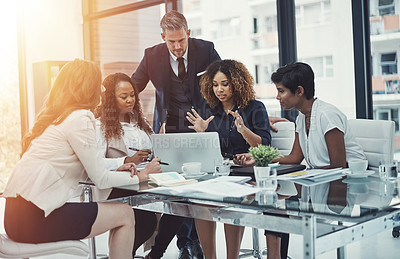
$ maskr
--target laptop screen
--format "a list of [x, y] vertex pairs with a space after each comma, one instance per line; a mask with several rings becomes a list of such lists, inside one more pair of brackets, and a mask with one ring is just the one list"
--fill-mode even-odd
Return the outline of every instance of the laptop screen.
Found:
[[171, 171], [182, 172], [181, 168], [184, 162], [202, 162], [201, 172], [214, 172], [214, 168], [215, 160], [220, 161], [222, 160], [219, 138], [217, 132], [209, 132], [197, 133], [178, 133], [156, 134], [150, 135], [153, 147], [154, 155], [161, 158], [162, 161], [167, 163], [170, 165], [161, 165], [163, 172], [167, 172]]

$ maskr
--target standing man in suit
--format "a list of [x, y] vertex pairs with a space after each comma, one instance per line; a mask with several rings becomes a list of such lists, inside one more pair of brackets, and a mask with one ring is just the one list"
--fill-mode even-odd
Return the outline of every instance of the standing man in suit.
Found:
[[[165, 43], [158, 44], [145, 50], [144, 56], [137, 69], [132, 76], [133, 82], [138, 91], [142, 91], [151, 80], [156, 89], [156, 100], [154, 113], [153, 126], [155, 133], [160, 133], [195, 132], [187, 127], [191, 124], [186, 119], [186, 114], [194, 108], [200, 111], [205, 102], [200, 92], [199, 80], [202, 73], [211, 62], [221, 59], [212, 42], [206, 41], [200, 39], [190, 38], [190, 34], [185, 17], [180, 13], [176, 11], [172, 11], [164, 15], [160, 23], [162, 31], [161, 36]], [[177, 244], [180, 251], [179, 259], [194, 258], [203, 258], [193, 219], [186, 219], [183, 225], [177, 235], [178, 239]]]
[[205, 101], [200, 92], [199, 81], [201, 74], [209, 64], [216, 60], [220, 60], [220, 57], [215, 49], [213, 42], [205, 41], [200, 39], [190, 38], [190, 34], [185, 17], [180, 13], [176, 11], [171, 11], [164, 16], [160, 23], [162, 31], [161, 36], [165, 43], [158, 44], [145, 50], [145, 54], [136, 72], [131, 76], [135, 86], [141, 92], [151, 80], [156, 89], [156, 101], [154, 113], [153, 128], [155, 133], [166, 132], [195, 132], [186, 127], [190, 125], [186, 118], [186, 112], [191, 111], [192, 106], [200, 109]]

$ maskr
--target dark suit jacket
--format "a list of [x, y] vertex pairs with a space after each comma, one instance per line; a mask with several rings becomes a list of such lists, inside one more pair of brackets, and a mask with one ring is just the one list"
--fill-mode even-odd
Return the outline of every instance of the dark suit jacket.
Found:
[[[166, 121], [169, 105], [169, 100], [170, 78], [172, 70], [170, 64], [170, 58], [168, 49], [165, 43], [162, 43], [146, 49], [144, 56], [136, 71], [132, 74], [132, 80], [137, 90], [141, 92], [146, 86], [150, 79], [151, 80], [156, 89], [156, 101], [154, 113], [153, 127], [155, 132], [158, 133], [161, 127], [162, 123]], [[188, 64], [187, 73], [189, 77], [189, 85], [194, 107], [198, 110], [202, 107], [205, 101], [200, 92], [199, 79], [201, 78], [197, 74], [204, 71], [210, 63], [216, 60], [220, 60], [220, 57], [215, 49], [213, 43], [199, 39], [189, 38], [188, 41]]]

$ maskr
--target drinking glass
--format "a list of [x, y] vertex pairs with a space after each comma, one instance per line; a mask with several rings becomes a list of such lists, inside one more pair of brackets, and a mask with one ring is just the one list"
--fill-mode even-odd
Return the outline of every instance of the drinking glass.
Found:
[[215, 159], [214, 164], [215, 168], [214, 173], [215, 176], [228, 176], [230, 173], [230, 167], [231, 167], [229, 158], [223, 158], [222, 160], [220, 159]]
[[397, 178], [398, 176], [398, 163], [395, 159], [394, 161], [380, 161], [379, 170], [379, 175], [381, 179], [386, 180], [393, 180]]
[[255, 166], [254, 168], [254, 172], [257, 185], [257, 187], [264, 191], [276, 191], [277, 185], [277, 172], [275, 167], [259, 167]]

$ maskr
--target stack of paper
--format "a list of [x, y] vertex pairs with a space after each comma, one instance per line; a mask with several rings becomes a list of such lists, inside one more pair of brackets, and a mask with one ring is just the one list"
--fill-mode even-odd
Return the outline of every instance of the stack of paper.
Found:
[[181, 175], [176, 172], [167, 172], [165, 173], [149, 174], [150, 181], [159, 186], [174, 186], [188, 184], [197, 182], [197, 180], [193, 179], [187, 180]]
[[194, 198], [215, 198], [215, 199], [227, 197], [240, 197], [255, 193], [259, 190], [251, 186], [245, 185], [243, 183], [248, 181], [252, 178], [248, 177], [229, 176], [220, 177], [204, 181], [192, 184], [179, 186], [169, 187], [161, 187], [148, 190], [146, 192], [158, 193], [163, 194], [180, 196]]
[[299, 184], [307, 186], [310, 186], [333, 181], [342, 178], [343, 176], [342, 174], [345, 169], [340, 168], [336, 168], [334, 169], [310, 169], [303, 171], [296, 172], [278, 176], [278, 180], [283, 180], [292, 181]]

